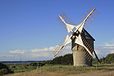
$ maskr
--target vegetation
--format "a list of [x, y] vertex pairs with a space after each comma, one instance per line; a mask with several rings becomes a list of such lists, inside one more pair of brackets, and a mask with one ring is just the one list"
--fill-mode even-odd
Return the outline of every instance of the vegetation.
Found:
[[100, 59], [103, 65], [104, 64], [113, 64], [114, 62], [114, 53], [110, 54], [109, 54], [105, 57]]
[[13, 69], [11, 70], [15, 73], [20, 72], [30, 71], [37, 68], [35, 67], [37, 66], [33, 66], [29, 64], [10, 64], [8, 65], [10, 69]]
[[[67, 55], [57, 57], [55, 58], [51, 61], [50, 60], [50, 64], [57, 64], [68, 65], [72, 65], [73, 63], [73, 59], [72, 54], [65, 54]], [[114, 53], [110, 54], [107, 55], [107, 56], [100, 59], [101, 63], [104, 64], [113, 64], [114, 62]], [[93, 64], [98, 64], [98, 62], [96, 58], [94, 59], [93, 60]]]
[[[102, 64], [98, 64], [100, 65], [96, 64], [99, 62], [95, 59], [93, 59], [93, 67], [74, 67], [72, 66], [73, 62], [73, 59], [72, 54], [65, 54], [67, 55], [57, 57], [52, 60], [39, 62], [33, 62], [29, 64], [7, 64], [7, 65], [0, 63], [0, 75], [11, 73], [15, 73], [22, 72], [31, 71], [37, 69], [39, 73], [39, 71], [40, 71], [55, 72], [53, 71], [60, 72], [64, 72], [66, 71], [68, 73], [78, 73], [81, 72], [79, 71], [84, 72], [92, 70], [104, 70], [102, 69], [106, 70], [104, 69], [108, 70], [114, 70], [114, 65], [113, 66], [114, 60], [114, 54], [109, 54], [105, 57], [101, 59], [100, 60]], [[109, 67], [113, 67], [113, 68], [109, 68]], [[107, 68], [108, 66], [108, 69]]]
[[72, 65], [73, 63], [73, 58], [72, 54], [65, 54], [67, 55], [57, 57], [55, 58], [51, 61], [50, 60], [50, 64], [55, 64], [68, 65]]
[[0, 63], [0, 75], [11, 73], [12, 73], [14, 72], [10, 69], [9, 68], [7, 65]]
[[[94, 72], [94, 73], [93, 76], [113, 76], [114, 75], [114, 71], [113, 74], [111, 74], [112, 70], [113, 72], [114, 70], [114, 65], [110, 64], [111, 65], [102, 65], [90, 67], [75, 67], [71, 65], [46, 65], [36, 69], [29, 72], [18, 73], [9, 75], [7, 76], [80, 76], [76, 74], [89, 73]], [[104, 75], [98, 75], [99, 74], [97, 73], [97, 75], [95, 75], [94, 74], [97, 72], [101, 72], [103, 73], [108, 72], [108, 75], [102, 74]], [[92, 76], [90, 75], [85, 75], [88, 76]], [[84, 75], [83, 75], [81, 76], [86, 76]]]
[[105, 59], [105, 62], [108, 63], [114, 63], [114, 53], [112, 54], [108, 54]]

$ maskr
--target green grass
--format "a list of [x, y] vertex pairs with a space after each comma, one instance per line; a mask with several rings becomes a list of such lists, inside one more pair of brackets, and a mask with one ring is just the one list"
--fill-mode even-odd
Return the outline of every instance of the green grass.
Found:
[[15, 73], [22, 72], [30, 71], [36, 69], [36, 68], [37, 67], [26, 64], [8, 64], [9, 68]]
[[71, 65], [47, 65], [40, 68], [37, 68], [38, 71], [43, 72], [56, 72], [60, 73], [73, 74], [83, 73], [91, 71], [101, 70], [106, 71], [110, 71], [114, 70], [114, 65], [112, 64], [108, 65], [110, 64], [105, 65], [107, 64], [103, 65], [99, 64], [100, 65], [95, 65], [91, 67], [75, 67]]
[[[46, 65], [41, 67], [37, 67], [37, 69], [35, 69], [27, 71], [20, 73], [16, 73], [8, 75], [5, 76], [38, 76], [36, 75], [41, 76], [48, 76], [46, 75], [51, 76], [59, 76], [57, 75], [64, 76], [75, 75], [83, 73], [87, 73], [96, 72], [97, 74], [98, 70], [101, 74], [102, 73], [114, 71], [114, 64], [97, 64], [99, 65], [95, 65], [91, 67], [75, 67], [71, 65]], [[17, 68], [21, 70], [23, 69], [21, 68]]]

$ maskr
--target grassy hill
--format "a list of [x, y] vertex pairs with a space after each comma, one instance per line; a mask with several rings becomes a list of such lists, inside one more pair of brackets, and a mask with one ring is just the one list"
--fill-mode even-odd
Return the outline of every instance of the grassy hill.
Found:
[[68, 65], [46, 65], [42, 67], [36, 69], [28, 72], [18, 73], [6, 75], [4, 76], [113, 76], [114, 74], [114, 64], [110, 64], [108, 65], [96, 65], [93, 67], [75, 67]]
[[[44, 73], [42, 74], [47, 73], [45, 74], [50, 73], [65, 74], [65, 75], [72, 74], [77, 74], [89, 72], [105, 71], [107, 72], [112, 71], [114, 71], [114, 54], [109, 54], [105, 57], [101, 59], [99, 60], [101, 60], [101, 64], [98, 64], [97, 60], [95, 58], [93, 61], [93, 66], [91, 67], [73, 67], [72, 65], [73, 63], [72, 54], [68, 54], [66, 55], [54, 58], [53, 60], [39, 62], [35, 62], [28, 64], [11, 64], [7, 65], [8, 68], [12, 70], [15, 74], [9, 76], [24, 76], [22, 75], [27, 76], [37, 76], [33, 74], [41, 74]], [[23, 72], [24, 73], [19, 73], [19, 72]], [[41, 75], [37, 75], [39, 76]]]

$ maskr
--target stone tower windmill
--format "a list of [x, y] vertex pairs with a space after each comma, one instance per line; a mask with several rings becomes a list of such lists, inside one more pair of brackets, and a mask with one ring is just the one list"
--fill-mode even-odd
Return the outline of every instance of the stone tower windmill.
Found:
[[95, 52], [94, 49], [94, 43], [95, 39], [84, 29], [84, 26], [87, 20], [95, 10], [94, 8], [85, 18], [80, 24], [76, 26], [74, 25], [72, 25], [68, 23], [66, 23], [62, 16], [59, 16], [62, 21], [66, 26], [66, 28], [68, 32], [68, 34], [65, 39], [64, 43], [60, 46], [55, 55], [56, 56], [59, 52], [61, 50], [68, 44], [70, 43], [72, 44], [71, 48], [73, 55], [73, 65], [76, 66], [91, 66], [92, 64], [93, 54], [93, 52], [98, 60], [99, 61], [98, 57]]

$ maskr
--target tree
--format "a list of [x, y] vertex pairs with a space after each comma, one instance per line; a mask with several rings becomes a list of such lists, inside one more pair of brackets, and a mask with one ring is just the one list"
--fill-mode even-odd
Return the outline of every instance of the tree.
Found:
[[7, 65], [0, 63], [0, 75], [11, 73], [12, 73], [14, 72], [10, 69], [9, 68]]
[[105, 59], [105, 62], [108, 63], [114, 63], [114, 53], [110, 54], [108, 54]]
[[73, 58], [72, 54], [65, 54], [67, 55], [57, 57], [55, 58], [51, 61], [50, 60], [50, 64], [56, 64], [69, 65], [73, 64]]

